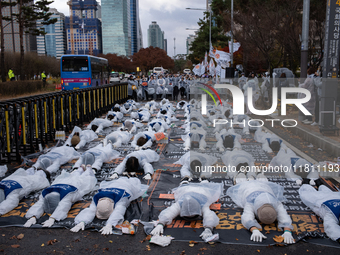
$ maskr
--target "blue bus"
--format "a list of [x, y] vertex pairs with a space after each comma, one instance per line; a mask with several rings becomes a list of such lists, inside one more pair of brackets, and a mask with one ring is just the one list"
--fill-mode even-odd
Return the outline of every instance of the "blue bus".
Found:
[[86, 88], [108, 84], [109, 83], [108, 60], [103, 58], [87, 55], [63, 55], [60, 60], [61, 70], [61, 86], [62, 90], [70, 90]]

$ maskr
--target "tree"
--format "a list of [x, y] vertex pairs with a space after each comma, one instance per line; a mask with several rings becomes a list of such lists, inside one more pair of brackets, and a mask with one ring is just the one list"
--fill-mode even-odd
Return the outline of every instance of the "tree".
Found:
[[174, 60], [169, 57], [164, 50], [161, 49], [157, 47], [149, 46], [151, 47], [140, 49], [139, 52], [135, 53], [132, 57], [134, 65], [140, 67], [141, 70], [145, 72], [156, 67], [162, 67], [166, 69], [173, 69], [174, 65]]
[[[200, 27], [198, 31], [197, 36], [194, 41], [193, 41], [189, 50], [192, 52], [188, 57], [194, 64], [201, 62], [204, 57], [206, 52], [209, 52], [209, 45], [210, 23], [210, 13], [205, 11], [205, 17], [199, 20], [198, 24]], [[230, 38], [226, 36], [223, 30], [223, 26], [222, 25], [223, 21], [222, 17], [215, 13], [212, 14], [211, 38], [211, 42], [214, 47], [219, 47], [223, 48], [228, 45]]]
[[46, 34], [43, 28], [44, 27], [36, 28], [36, 20], [41, 20], [41, 25], [46, 25], [53, 24], [57, 22], [57, 18], [51, 19], [52, 13], [49, 12], [49, 5], [55, 1], [39, 0], [34, 3], [30, 0], [17, 0], [15, 5], [18, 5], [18, 13], [13, 14], [14, 19], [19, 25], [20, 47], [20, 51], [21, 55], [20, 60], [21, 65], [20, 66], [20, 79], [23, 80], [25, 79], [25, 72], [23, 62], [24, 64], [24, 46], [23, 37], [24, 33], [30, 33], [33, 35], [41, 35]]
[[136, 70], [136, 67], [134, 63], [132, 63], [131, 59], [125, 56], [119, 56], [116, 54], [112, 54], [111, 53], [104, 55], [105, 54], [100, 54], [99, 56], [107, 59], [111, 70], [119, 72], [124, 72], [128, 73]]
[[2, 21], [5, 20], [9, 21], [10, 19], [9, 17], [5, 16], [2, 15], [2, 8], [3, 8], [16, 5], [14, 4], [16, 3], [12, 3], [5, 1], [0, 1], [0, 21], [1, 37], [0, 41], [1, 47], [1, 54], [0, 58], [1, 58], [0, 62], [1, 68], [1, 78], [2, 82], [5, 82], [6, 80], [5, 64], [4, 59], [5, 59], [4, 55], [5, 53], [4, 40], [3, 25]]

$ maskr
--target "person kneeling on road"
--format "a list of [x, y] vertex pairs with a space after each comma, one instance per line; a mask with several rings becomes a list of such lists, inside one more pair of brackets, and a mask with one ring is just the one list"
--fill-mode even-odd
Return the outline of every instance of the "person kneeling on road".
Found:
[[241, 221], [244, 227], [252, 233], [250, 240], [257, 242], [262, 242], [262, 240], [268, 238], [260, 232], [261, 226], [256, 219], [257, 217], [262, 224], [273, 224], [277, 219], [279, 228], [284, 229], [284, 232], [282, 236], [284, 239], [284, 243], [289, 244], [295, 243], [292, 233], [293, 228], [291, 219], [287, 212], [284, 208], [282, 202], [284, 199], [283, 195], [284, 189], [283, 187], [277, 184], [266, 181], [262, 180], [255, 180], [242, 182], [228, 189], [226, 194], [240, 207], [244, 209], [241, 217]]
[[74, 203], [82, 199], [84, 195], [92, 191], [95, 187], [97, 180], [92, 170], [91, 166], [87, 166], [85, 173], [82, 167], [71, 173], [69, 173], [64, 170], [62, 172], [54, 181], [51, 186], [43, 190], [39, 198], [39, 201], [32, 206], [27, 212], [25, 216], [28, 220], [24, 225], [24, 227], [31, 227], [44, 213], [51, 214], [48, 220], [42, 223], [44, 227], [51, 227], [55, 221], [60, 221], [66, 218], [69, 211]]
[[200, 236], [205, 242], [214, 241], [219, 238], [218, 234], [213, 235], [213, 228], [219, 224], [219, 219], [216, 214], [209, 208], [211, 204], [219, 199], [222, 193], [222, 188], [221, 184], [215, 183], [209, 183], [206, 181], [199, 183], [182, 183], [177, 189], [173, 190], [175, 201], [172, 205], [161, 212], [159, 216], [159, 224], [152, 230], [151, 235], [153, 236], [158, 235], [162, 235], [164, 230], [164, 226], [170, 224], [177, 215], [188, 221], [203, 219], [203, 224], [204, 230]]
[[147, 150], [135, 151], [126, 156], [124, 160], [117, 166], [113, 174], [110, 178], [115, 179], [119, 178], [119, 175], [123, 174], [123, 172], [127, 172], [128, 175], [135, 176], [136, 172], [140, 173], [144, 172], [145, 176], [143, 178], [147, 180], [150, 180], [154, 172], [153, 166], [150, 163], [159, 161], [160, 157], [155, 151], [149, 149]]
[[93, 198], [89, 208], [84, 209], [76, 216], [75, 221], [76, 226], [71, 229], [72, 232], [77, 232], [85, 229], [85, 225], [91, 223], [95, 217], [102, 220], [107, 220], [105, 226], [99, 231], [104, 235], [112, 234], [112, 228], [123, 223], [126, 210], [130, 204], [130, 202], [136, 199], [144, 194], [148, 187], [147, 185], [143, 185], [138, 178], [131, 178], [123, 177], [117, 180], [106, 181], [101, 182], [99, 191]]

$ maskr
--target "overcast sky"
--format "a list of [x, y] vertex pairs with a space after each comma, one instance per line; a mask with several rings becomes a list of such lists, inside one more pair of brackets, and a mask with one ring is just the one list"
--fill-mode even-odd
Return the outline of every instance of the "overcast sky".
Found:
[[[187, 10], [184, 8], [199, 8], [206, 9], [206, 0], [139, 0], [140, 18], [143, 35], [143, 46], [148, 48], [147, 35], [147, 30], [152, 21], [156, 21], [159, 25], [161, 29], [165, 33], [165, 37], [168, 42], [168, 55], [173, 57], [174, 51], [174, 38], [176, 38], [176, 54], [186, 54], [186, 39], [189, 34], [194, 34], [194, 30], [185, 30], [188, 28], [197, 29], [199, 18], [203, 18], [203, 11], [195, 10]], [[67, 4], [67, 0], [55, 0], [49, 7], [54, 8], [68, 16], [69, 14], [69, 7]]]

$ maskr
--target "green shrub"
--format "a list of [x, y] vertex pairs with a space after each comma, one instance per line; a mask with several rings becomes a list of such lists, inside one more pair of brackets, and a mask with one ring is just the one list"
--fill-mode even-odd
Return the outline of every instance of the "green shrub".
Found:
[[11, 81], [0, 83], [0, 95], [12, 96], [35, 92], [41, 90], [43, 85], [42, 81], [38, 80], [39, 81], [32, 81], [26, 80], [28, 81], [15, 81], [9, 82]]

